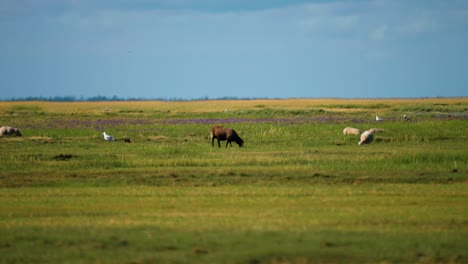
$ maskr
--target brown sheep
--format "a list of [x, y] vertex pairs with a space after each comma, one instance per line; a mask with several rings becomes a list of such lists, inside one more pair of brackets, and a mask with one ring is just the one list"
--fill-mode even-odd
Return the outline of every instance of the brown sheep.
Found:
[[2, 126], [0, 129], [0, 137], [9, 136], [16, 136], [21, 137], [22, 135], [18, 129], [10, 126]]
[[244, 142], [238, 135], [235, 130], [234, 130], [230, 128], [225, 128], [221, 126], [215, 126], [211, 128], [210, 137], [212, 142], [212, 146], [214, 146], [214, 139], [216, 138], [218, 142], [218, 147], [220, 147], [220, 141], [228, 140], [227, 141], [226, 146], [227, 148], [228, 144], [232, 147], [231, 141], [232, 143], [233, 141], [239, 145], [239, 148], [243, 146]]

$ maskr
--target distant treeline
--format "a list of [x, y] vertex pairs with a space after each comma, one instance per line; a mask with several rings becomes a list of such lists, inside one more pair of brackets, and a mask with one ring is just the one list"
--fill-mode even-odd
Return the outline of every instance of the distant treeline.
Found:
[[229, 97], [211, 98], [207, 97], [203, 97], [195, 99], [170, 98], [126, 98], [115, 96], [110, 97], [102, 96], [86, 97], [65, 96], [43, 97], [27, 96], [29, 97], [16, 97], [9, 99], [1, 99], [0, 101], [39, 101], [62, 102], [80, 102], [87, 101], [91, 102], [106, 101], [154, 101], [152, 100], [161, 101], [191, 101], [214, 100], [246, 100], [263, 99], [267, 98], [249, 98]]

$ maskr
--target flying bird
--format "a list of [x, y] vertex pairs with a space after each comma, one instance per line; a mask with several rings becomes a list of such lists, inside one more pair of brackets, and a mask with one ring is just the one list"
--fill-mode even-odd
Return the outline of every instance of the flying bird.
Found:
[[110, 135], [109, 135], [105, 132], [103, 132], [104, 139], [107, 141], [115, 141], [115, 139]]

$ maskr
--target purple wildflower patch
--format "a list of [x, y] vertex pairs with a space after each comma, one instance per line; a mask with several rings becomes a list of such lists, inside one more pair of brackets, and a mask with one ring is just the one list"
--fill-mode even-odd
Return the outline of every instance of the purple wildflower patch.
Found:
[[[309, 123], [313, 122], [332, 123], [341, 123], [350, 120], [345, 118], [329, 117], [319, 117], [297, 118], [273, 118], [267, 117], [265, 118], [206, 118], [184, 119], [175, 119], [163, 120], [162, 123], [171, 124], [205, 124], [210, 125], [224, 123], [222, 124], [241, 123]], [[354, 119], [351, 121], [359, 123], [366, 122], [366, 120]]]
[[38, 121], [32, 120], [27, 123], [29, 124], [22, 127], [29, 129], [87, 129], [91, 128], [99, 131], [105, 128], [121, 126], [128, 125], [146, 125], [156, 123], [151, 119], [144, 119], [140, 118], [134, 119], [135, 118], [129, 119], [71, 119], [61, 119], [53, 118], [55, 119], [42, 120]]

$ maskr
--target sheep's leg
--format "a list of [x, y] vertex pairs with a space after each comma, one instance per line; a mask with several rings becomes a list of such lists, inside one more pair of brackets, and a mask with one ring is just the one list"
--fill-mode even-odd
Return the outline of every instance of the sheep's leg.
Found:
[[218, 142], [218, 146], [220, 149], [220, 141], [218, 137], [217, 142]]

